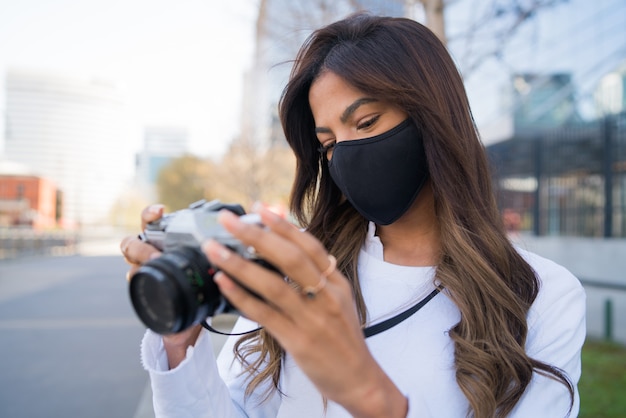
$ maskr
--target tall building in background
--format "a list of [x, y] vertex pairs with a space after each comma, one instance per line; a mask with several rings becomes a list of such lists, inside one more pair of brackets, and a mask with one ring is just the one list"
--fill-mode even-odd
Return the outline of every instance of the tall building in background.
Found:
[[189, 151], [189, 134], [187, 128], [176, 126], [149, 126], [144, 129], [144, 143], [143, 148], [137, 156], [136, 163], [136, 176], [138, 188], [147, 200], [151, 202], [157, 199], [155, 187], [159, 172], [164, 167], [173, 159], [181, 156]]
[[576, 108], [576, 102], [571, 75], [567, 73], [549, 74], [542, 74], [526, 73], [513, 76], [513, 115], [514, 129], [516, 133], [523, 133], [524, 131], [557, 127], [579, 120]]
[[124, 171], [125, 158], [129, 159], [128, 166], [132, 168], [132, 154], [124, 152], [120, 144], [127, 144], [122, 95], [114, 85], [102, 80], [76, 78], [48, 73], [10, 70], [6, 77], [5, 159], [27, 165], [35, 173], [54, 182], [63, 196], [63, 212], [60, 216], [64, 225], [72, 226], [106, 224], [109, 210], [121, 191], [129, 173]]

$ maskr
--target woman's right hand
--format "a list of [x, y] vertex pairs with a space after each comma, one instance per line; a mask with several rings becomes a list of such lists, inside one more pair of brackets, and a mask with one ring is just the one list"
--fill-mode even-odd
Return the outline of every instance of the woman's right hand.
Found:
[[[126, 276], [129, 282], [132, 276], [140, 266], [151, 259], [159, 257], [161, 253], [157, 248], [141, 240], [137, 235], [125, 237], [120, 244], [120, 248], [125, 261], [131, 266]], [[141, 231], [145, 230], [147, 224], [160, 219], [163, 215], [163, 205], [155, 204], [145, 208], [141, 214]]]
[[[127, 280], [131, 280], [133, 275], [139, 268], [143, 264], [152, 259], [159, 257], [162, 253], [155, 247], [141, 240], [136, 236], [126, 236], [120, 243], [120, 248], [125, 260], [131, 266], [126, 276]], [[197, 324], [179, 333], [173, 334], [163, 335], [163, 342], [167, 355], [170, 369], [174, 368], [183, 361], [186, 355], [187, 348], [194, 345], [201, 330], [201, 325]], [[160, 219], [163, 215], [164, 206], [159, 204], [155, 204], [145, 208], [141, 214], [141, 229], [145, 230], [147, 224]]]

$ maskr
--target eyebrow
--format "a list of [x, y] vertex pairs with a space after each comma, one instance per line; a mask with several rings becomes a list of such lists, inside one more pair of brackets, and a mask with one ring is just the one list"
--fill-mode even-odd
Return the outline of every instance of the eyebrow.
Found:
[[352, 114], [362, 105], [373, 102], [376, 102], [377, 100], [373, 98], [362, 98], [358, 99], [346, 108], [340, 118], [341, 122], [345, 123]]
[[[358, 99], [348, 106], [344, 111], [340, 117], [340, 122], [345, 123], [350, 117], [360, 106], [373, 102], [377, 102], [378, 100], [373, 98], [369, 98], [365, 97], [367, 98], [362, 98]], [[329, 133], [330, 129], [323, 127], [316, 127], [315, 130], [316, 133]]]

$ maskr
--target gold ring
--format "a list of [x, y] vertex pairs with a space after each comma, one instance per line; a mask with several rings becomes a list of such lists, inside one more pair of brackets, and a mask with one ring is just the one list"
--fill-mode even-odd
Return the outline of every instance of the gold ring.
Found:
[[129, 247], [131, 239], [130, 241], [130, 238], [126, 244], [127, 245], [121, 246], [120, 245], [120, 249], [123, 255], [126, 256], [126, 253]]
[[328, 267], [325, 271], [321, 273], [322, 276], [327, 278], [328, 276], [334, 272], [336, 268], [337, 262], [336, 258], [332, 255], [328, 255], [328, 259], [330, 263]]
[[135, 260], [131, 259], [127, 254], [128, 249], [132, 240], [133, 239], [129, 239], [127, 243], [122, 247], [120, 247], [124, 260], [129, 264], [138, 264]]
[[327, 284], [327, 277], [335, 271], [337, 262], [335, 257], [329, 254], [328, 257], [330, 264], [326, 270], [320, 274], [320, 281], [314, 286], [307, 286], [302, 289], [302, 294], [309, 299], [314, 299], [319, 292], [324, 289]]

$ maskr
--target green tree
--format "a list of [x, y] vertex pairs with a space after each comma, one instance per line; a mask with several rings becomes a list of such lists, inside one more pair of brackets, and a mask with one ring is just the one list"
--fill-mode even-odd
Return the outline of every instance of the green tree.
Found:
[[232, 143], [217, 169], [219, 181], [212, 190], [221, 201], [232, 203], [238, 203], [247, 208], [256, 201], [272, 205], [282, 205], [286, 204], [295, 172], [295, 159], [290, 149], [286, 147], [262, 147], [250, 140], [240, 137]]
[[152, 202], [146, 201], [138, 190], [130, 189], [123, 192], [113, 205], [109, 214], [109, 221], [112, 226], [124, 228], [129, 231], [136, 231], [140, 229], [141, 225], [141, 221], [139, 214], [146, 206]]
[[165, 205], [168, 211], [174, 211], [188, 207], [189, 204], [201, 199], [205, 199], [209, 200], [213, 198], [213, 187], [212, 182], [214, 179], [215, 168], [213, 163], [209, 160], [200, 158], [196, 156], [188, 154], [172, 160], [169, 164], [162, 168], [158, 175], [156, 186], [159, 201]]

